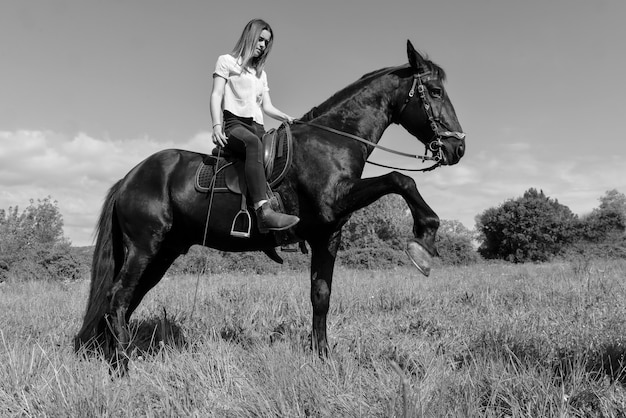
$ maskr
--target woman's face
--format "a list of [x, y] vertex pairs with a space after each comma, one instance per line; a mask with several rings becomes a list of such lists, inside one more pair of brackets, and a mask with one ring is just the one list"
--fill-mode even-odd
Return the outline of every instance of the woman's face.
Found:
[[260, 57], [263, 53], [267, 47], [268, 44], [271, 39], [271, 33], [267, 30], [263, 30], [260, 35], [255, 47], [254, 56], [256, 58]]

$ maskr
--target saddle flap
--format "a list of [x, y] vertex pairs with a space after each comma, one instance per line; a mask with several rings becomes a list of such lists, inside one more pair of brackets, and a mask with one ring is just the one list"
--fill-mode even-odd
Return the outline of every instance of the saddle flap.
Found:
[[[245, 186], [245, 179], [244, 164], [242, 160], [237, 160], [227, 167], [225, 167], [224, 172], [225, 183], [228, 190], [232, 192], [237, 194], [241, 194]], [[242, 187], [242, 183], [244, 183], [244, 187]]]
[[262, 139], [263, 152], [264, 160], [264, 166], [265, 170], [266, 178], [270, 178], [274, 167], [274, 162], [276, 154], [276, 140], [278, 135], [278, 131], [276, 129], [272, 129], [265, 133]]

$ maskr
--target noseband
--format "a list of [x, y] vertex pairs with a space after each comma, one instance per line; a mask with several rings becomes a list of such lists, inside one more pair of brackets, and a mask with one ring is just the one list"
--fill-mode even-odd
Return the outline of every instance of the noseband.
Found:
[[415, 95], [416, 89], [421, 100], [422, 106], [427, 117], [434, 137], [428, 143], [426, 147], [434, 155], [428, 158], [434, 160], [439, 164], [443, 159], [443, 153], [442, 149], [443, 145], [442, 138], [447, 137], [454, 137], [461, 140], [465, 139], [465, 133], [453, 131], [440, 131], [438, 125], [441, 121], [440, 118], [433, 115], [432, 108], [426, 97], [426, 88], [423, 82], [422, 78], [432, 73], [429, 71], [422, 73], [417, 73], [413, 74], [413, 80], [412, 85], [405, 100], [400, 109], [398, 116], [401, 116], [409, 103]]

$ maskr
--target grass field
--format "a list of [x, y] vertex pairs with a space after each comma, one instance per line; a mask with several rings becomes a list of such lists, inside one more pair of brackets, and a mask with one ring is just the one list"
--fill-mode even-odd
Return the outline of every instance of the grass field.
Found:
[[369, 271], [336, 271], [329, 319], [330, 359], [321, 360], [309, 350], [311, 314], [307, 273], [260, 276], [225, 274], [201, 278], [195, 308], [193, 303], [196, 277], [167, 277], [148, 295], [134, 316], [132, 326], [135, 348], [130, 360], [130, 376], [113, 380], [101, 359], [81, 360], [73, 353], [71, 340], [80, 325], [88, 288], [88, 281], [71, 283], [0, 283], [0, 416], [95, 417], [179, 416], [264, 417], [626, 417], [626, 377], [622, 364], [626, 350], [626, 261], [582, 262], [539, 265], [492, 264], [461, 268], [440, 268], [426, 279], [413, 270]]

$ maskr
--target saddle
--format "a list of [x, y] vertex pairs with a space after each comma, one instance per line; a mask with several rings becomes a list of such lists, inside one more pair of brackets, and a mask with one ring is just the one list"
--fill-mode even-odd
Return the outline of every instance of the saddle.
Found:
[[[245, 179], [244, 162], [222, 148], [215, 148], [211, 155], [207, 155], [199, 165], [195, 177], [195, 189], [201, 193], [232, 193], [241, 195], [241, 203], [239, 212], [234, 217], [231, 227], [231, 235], [243, 238], [250, 238], [252, 221], [247, 203], [247, 184]], [[272, 188], [280, 183], [290, 167], [292, 160], [292, 135], [288, 124], [284, 123], [276, 129], [272, 129], [265, 134], [262, 139], [264, 166], [267, 182], [267, 193], [270, 203], [275, 210], [284, 211], [280, 197], [277, 193], [273, 192]]]

